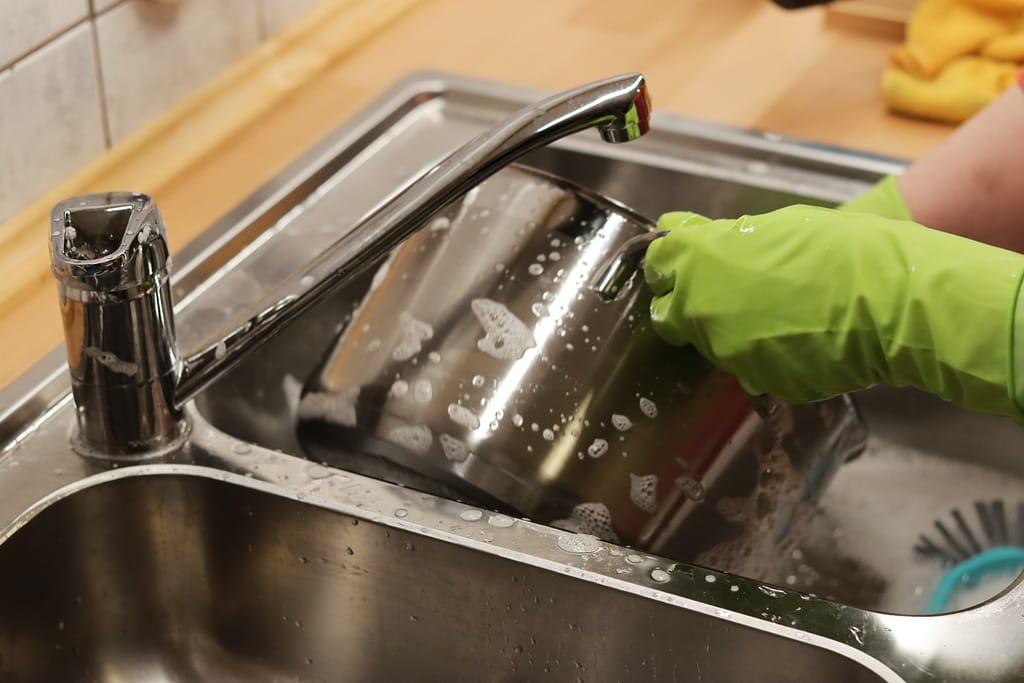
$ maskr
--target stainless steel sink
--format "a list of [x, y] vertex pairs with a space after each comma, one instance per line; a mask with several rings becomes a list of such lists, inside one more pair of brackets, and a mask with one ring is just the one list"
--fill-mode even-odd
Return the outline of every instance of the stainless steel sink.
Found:
[[[1017, 645], [1024, 586], [968, 611], [935, 617], [895, 616], [886, 611], [916, 612], [934, 568], [915, 563], [910, 546], [931, 520], [978, 497], [1016, 499], [1024, 466], [1014, 463], [1024, 433], [1008, 422], [974, 416], [915, 392], [877, 389], [857, 397], [873, 435], [868, 452], [839, 472], [824, 501], [811, 537], [792, 562], [740, 578], [508, 517], [485, 500], [455, 501], [462, 494], [381, 466], [367, 473], [404, 486], [306, 461], [292, 431], [299, 387], [370, 283], [366, 279], [302, 318], [200, 396], [189, 410], [192, 431], [183, 449], [148, 463], [121, 467], [80, 457], [68, 447], [72, 411], [61, 350], [53, 354], [0, 395], [0, 681], [583, 680], [838, 681], [1015, 680], [1024, 675], [1024, 649]], [[367, 209], [457, 144], [536, 96], [533, 92], [449, 76], [420, 75], [401, 83], [212, 228], [177, 258], [177, 318], [182, 349], [205, 344], [352, 226]], [[798, 201], [831, 204], [855, 194], [900, 162], [677, 118], [662, 117], [648, 136], [626, 148], [608, 148], [583, 135], [533, 154], [526, 162], [580, 182], [652, 216], [669, 209], [691, 209], [715, 216], [757, 212]]]
[[[265, 491], [192, 474], [151, 472], [142, 476], [127, 474], [82, 489], [53, 504], [0, 547], [0, 678], [6, 681], [306, 681], [655, 680], [666, 679], [880, 681], [865, 667], [823, 649], [657, 600], [635, 587], [626, 590], [575, 577], [576, 570], [524, 564], [522, 555], [543, 540], [556, 547], [556, 535], [539, 529], [498, 528], [486, 520], [465, 523], [460, 543], [420, 532], [420, 515], [381, 521], [317, 506]], [[613, 567], [649, 572], [650, 559], [634, 566], [608, 549], [592, 556], [591, 563], [615, 577]], [[500, 533], [506, 544], [523, 549], [476, 548]], [[709, 651], [749, 652], [716, 661]], [[423, 512], [446, 508], [446, 502], [430, 499]]]

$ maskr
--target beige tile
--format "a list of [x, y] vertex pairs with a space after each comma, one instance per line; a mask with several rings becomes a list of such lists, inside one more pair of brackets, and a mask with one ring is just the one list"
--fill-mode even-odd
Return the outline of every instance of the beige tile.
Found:
[[263, 9], [265, 14], [267, 38], [279, 32], [302, 15], [325, 0], [260, 0], [263, 4]]
[[0, 68], [8, 65], [20, 57], [25, 56], [32, 50], [87, 16], [88, 9], [87, 0], [0, 0]]
[[259, 12], [254, 0], [183, 0], [179, 3], [160, 3], [143, 0], [130, 0], [97, 17], [96, 22], [111, 138], [115, 142], [148, 122], [257, 46], [259, 39]]
[[90, 23], [84, 23], [0, 74], [0, 216], [0, 223], [104, 151], [104, 137]]

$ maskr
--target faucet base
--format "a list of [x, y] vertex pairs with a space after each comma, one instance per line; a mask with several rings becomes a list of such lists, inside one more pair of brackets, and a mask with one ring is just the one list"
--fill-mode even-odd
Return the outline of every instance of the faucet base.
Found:
[[191, 425], [187, 419], [183, 419], [175, 427], [175, 432], [168, 438], [164, 439], [159, 443], [137, 444], [138, 450], [117, 453], [111, 452], [108, 445], [101, 445], [90, 441], [84, 437], [81, 427], [76, 422], [72, 424], [69, 437], [70, 446], [74, 452], [83, 457], [93, 460], [105, 461], [116, 464], [138, 464], [165, 460], [168, 455], [181, 449], [187, 442], [191, 433]]

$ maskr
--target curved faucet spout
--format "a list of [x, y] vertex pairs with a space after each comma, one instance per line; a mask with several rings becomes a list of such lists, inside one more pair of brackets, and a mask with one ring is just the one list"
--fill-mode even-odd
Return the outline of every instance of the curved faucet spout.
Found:
[[[523, 109], [463, 145], [360, 220], [359, 224], [301, 273], [293, 275], [293, 291], [302, 293], [286, 302], [270, 299], [257, 306], [258, 313], [239, 327], [216, 336], [208, 346], [184, 361], [177, 395], [179, 404], [189, 400], [219, 373], [235, 365], [248, 350], [265, 342], [277, 331], [383, 257], [424, 224], [433, 214], [524, 154], [571, 134], [597, 127], [604, 141], [617, 143], [634, 140], [648, 132], [650, 126], [651, 102], [644, 77], [637, 72], [600, 80], [549, 97]], [[299, 280], [317, 282], [311, 289], [299, 286]]]
[[[597, 128], [603, 140], [616, 143], [637, 139], [649, 130], [651, 108], [644, 77], [635, 73], [601, 80], [550, 97], [519, 111], [467, 143], [368, 214], [353, 229], [283, 287], [292, 294], [260, 302], [243, 325], [219, 332], [201, 351], [178, 361], [168, 287], [154, 288], [150, 279], [130, 289], [131, 298], [117, 291], [103, 291], [102, 282], [122, 282], [115, 272], [135, 254], [165, 243], [165, 229], [152, 201], [143, 195], [93, 195], [68, 199], [54, 208], [52, 250], [55, 272], [60, 276], [62, 300], [103, 302], [102, 330], [94, 315], [65, 315], [70, 359], [80, 364], [82, 340], [88, 340], [89, 358], [106, 365], [82, 378], [75, 377], [79, 438], [83, 452], [116, 456], [143, 455], [173, 447], [185, 434], [181, 405], [286, 325], [375, 263], [423, 225], [436, 212], [529, 151], [588, 128]], [[151, 357], [170, 359], [175, 367], [126, 384], [109, 366], [116, 360], [118, 368], [137, 367]], [[117, 303], [123, 299], [145, 310], [149, 296], [159, 296], [159, 314], [140, 316], [126, 305], [122, 313]], [[126, 227], [140, 223], [145, 240], [106, 234], [123, 223]], [[68, 244], [77, 245], [79, 231], [100, 246], [87, 252], [69, 252]], [[121, 434], [116, 423], [126, 421], [145, 425], [145, 434]], [[104, 340], [119, 339], [127, 334], [136, 341], [103, 349]], [[146, 350], [146, 358], [127, 357], [134, 348]], [[92, 279], [77, 283], [76, 274]], [[83, 296], [64, 296], [82, 290]]]

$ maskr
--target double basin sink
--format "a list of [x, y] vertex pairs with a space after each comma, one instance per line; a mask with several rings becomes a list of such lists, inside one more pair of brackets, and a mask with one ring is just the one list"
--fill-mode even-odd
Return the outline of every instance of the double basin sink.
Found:
[[[1001, 499], [1014, 510], [1024, 467], [1015, 462], [1024, 434], [1007, 421], [972, 415], [916, 391], [876, 388], [855, 397], [871, 435], [866, 453], [842, 467], [822, 501], [805, 544], [786, 566], [766, 568], [763, 576], [735, 576], [575, 535], [452, 499], [306, 460], [293, 432], [300, 387], [369, 285], [367, 278], [305, 315], [205, 391], [188, 407], [191, 431], [186, 447], [170, 457], [121, 465], [81, 458], [68, 447], [73, 416], [61, 350], [56, 350], [0, 396], [0, 681], [106, 681], [679, 680], [840, 681], [1013, 680], [1024, 672], [1024, 648], [1015, 643], [1024, 593], [1013, 588], [965, 612], [917, 617], [941, 567], [915, 557], [912, 547], [933, 521], [981, 500]], [[398, 83], [351, 125], [344, 126], [213, 227], [175, 259], [179, 346], [188, 349], [208, 342], [345, 232], [372, 206], [453, 148], [537, 96], [531, 91], [444, 75], [423, 74]], [[721, 217], [765, 211], [796, 202], [834, 205], [901, 167], [897, 161], [679, 118], [662, 117], [648, 136], [626, 147], [610, 147], [582, 134], [533, 153], [523, 161], [619, 200], [649, 217], [677, 208]]]

